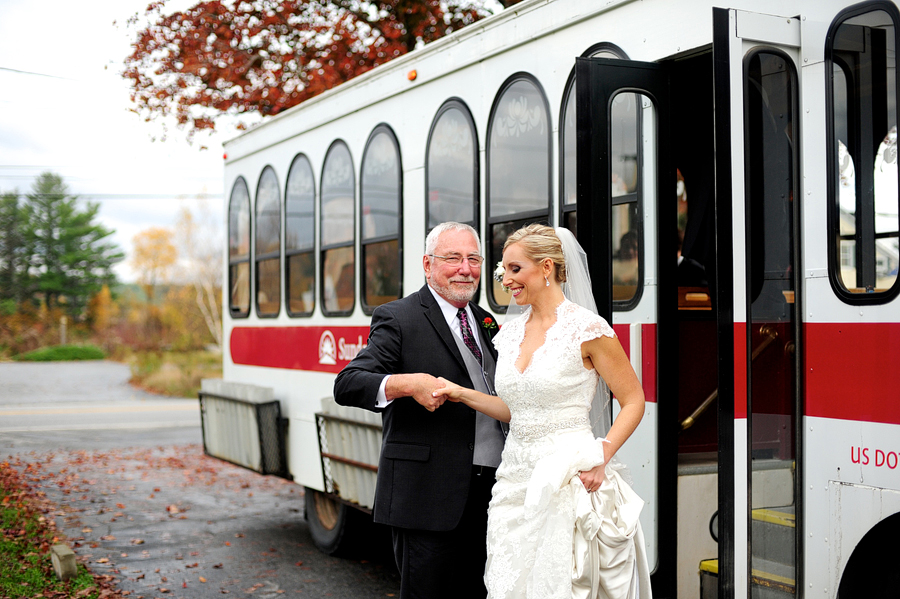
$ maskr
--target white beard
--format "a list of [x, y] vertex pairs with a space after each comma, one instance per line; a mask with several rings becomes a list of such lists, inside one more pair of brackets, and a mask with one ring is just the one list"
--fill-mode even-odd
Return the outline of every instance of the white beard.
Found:
[[[477, 285], [473, 285], [470, 289], [456, 289], [449, 285], [445, 286], [438, 285], [432, 282], [434, 281], [429, 281], [433, 289], [440, 295], [446, 299], [457, 302], [469, 302], [474, 296]], [[461, 282], [470, 282], [475, 283], [474, 279], [470, 277], [470, 280]]]

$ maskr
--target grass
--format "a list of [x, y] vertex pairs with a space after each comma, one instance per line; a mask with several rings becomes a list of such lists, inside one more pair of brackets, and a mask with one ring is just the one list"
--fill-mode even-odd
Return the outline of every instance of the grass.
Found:
[[222, 357], [220, 353], [205, 351], [167, 352], [145, 351], [133, 353], [128, 360], [131, 368], [132, 375], [131, 382], [144, 389], [153, 392], [175, 397], [195, 398], [200, 388], [200, 381], [204, 378], [222, 378]]
[[56, 345], [37, 349], [14, 357], [15, 361], [60, 361], [83, 360], [100, 360], [105, 358], [104, 352], [95, 346], [91, 345]]
[[49, 510], [45, 501], [31, 491], [16, 470], [11, 467], [7, 461], [0, 464], [0, 597], [83, 597], [87, 599], [99, 597], [101, 592], [96, 580], [83, 564], [79, 563], [76, 577], [65, 582], [58, 580], [53, 569], [50, 554], [50, 547], [59, 540], [55, 534], [55, 524], [44, 515]]

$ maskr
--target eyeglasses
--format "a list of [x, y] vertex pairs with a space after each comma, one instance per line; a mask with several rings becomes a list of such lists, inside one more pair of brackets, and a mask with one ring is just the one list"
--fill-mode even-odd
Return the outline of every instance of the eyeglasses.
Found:
[[439, 258], [445, 261], [448, 265], [456, 267], [460, 266], [465, 259], [471, 268], [480, 268], [484, 260], [484, 257], [477, 255], [470, 255], [465, 257], [458, 255], [443, 256], [432, 254], [428, 254], [434, 258]]

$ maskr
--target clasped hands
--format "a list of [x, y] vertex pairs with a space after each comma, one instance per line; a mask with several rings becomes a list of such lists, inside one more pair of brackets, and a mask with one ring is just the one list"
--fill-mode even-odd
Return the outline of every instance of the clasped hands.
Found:
[[436, 377], [423, 373], [409, 375], [407, 394], [432, 413], [446, 401], [459, 401], [458, 394], [463, 388], [441, 377]]

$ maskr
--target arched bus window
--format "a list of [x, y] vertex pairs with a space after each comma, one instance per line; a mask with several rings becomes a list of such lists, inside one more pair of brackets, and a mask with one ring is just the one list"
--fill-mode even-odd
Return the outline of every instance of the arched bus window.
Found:
[[321, 210], [321, 277], [323, 313], [327, 315], [349, 315], [353, 310], [355, 303], [354, 203], [355, 193], [355, 178], [351, 154], [345, 142], [337, 139], [329, 148], [323, 165], [320, 194]]
[[238, 177], [233, 186], [229, 202], [228, 218], [229, 252], [229, 310], [232, 317], [245, 317], [249, 315], [250, 299], [250, 230], [251, 220], [249, 191], [244, 177]]
[[488, 124], [486, 161], [487, 169], [487, 258], [482, 281], [491, 280], [488, 297], [494, 311], [505, 311], [511, 296], [490, 276], [496, 263], [502, 259], [502, 246], [512, 232], [526, 224], [538, 222], [550, 225], [551, 179], [551, 127], [548, 104], [542, 88], [535, 78], [525, 73], [519, 73], [510, 77], [501, 87], [493, 103]]
[[896, 71], [896, 55], [900, 14], [892, 3], [875, 2], [853, 7], [839, 14], [831, 26], [826, 41], [826, 67], [831, 76], [826, 78], [830, 112], [828, 123], [831, 142], [829, 146], [829, 276], [836, 294], [848, 303], [882, 303], [894, 298], [900, 290], [897, 280], [900, 246], [898, 221], [897, 114], [898, 83]]
[[[643, 239], [640, 214], [642, 193], [640, 177], [641, 167], [641, 141], [640, 94], [624, 93], [614, 96], [610, 116], [613, 160], [611, 166], [612, 228], [612, 242], [613, 310], [626, 310], [634, 307], [640, 299], [643, 267]], [[568, 79], [561, 107], [560, 124], [560, 167], [559, 171], [560, 201], [560, 224], [575, 233], [577, 225], [576, 198], [576, 124], [575, 73], [574, 67]], [[613, 44], [599, 43], [582, 53], [584, 57], [628, 59], [623, 51]]]
[[360, 189], [361, 215], [361, 278], [363, 311], [370, 315], [378, 305], [400, 298], [402, 271], [401, 265], [402, 195], [402, 171], [399, 146], [395, 135], [389, 126], [380, 123], [371, 133], [362, 157]]
[[280, 308], [280, 276], [281, 218], [280, 191], [276, 174], [271, 166], [266, 166], [263, 170], [258, 183], [256, 197], [256, 216], [255, 247], [257, 308], [257, 315], [261, 317], [273, 317], [278, 315]]
[[474, 121], [467, 106], [458, 98], [451, 98], [440, 107], [433, 121], [429, 135], [426, 150], [426, 233], [442, 222], [453, 221], [464, 223], [479, 229], [479, 168], [477, 135]]
[[293, 160], [288, 174], [285, 193], [285, 272], [286, 306], [289, 316], [310, 316], [315, 308], [315, 256], [314, 252], [315, 238], [315, 184], [313, 171], [309, 160], [304, 154], [298, 154]]

